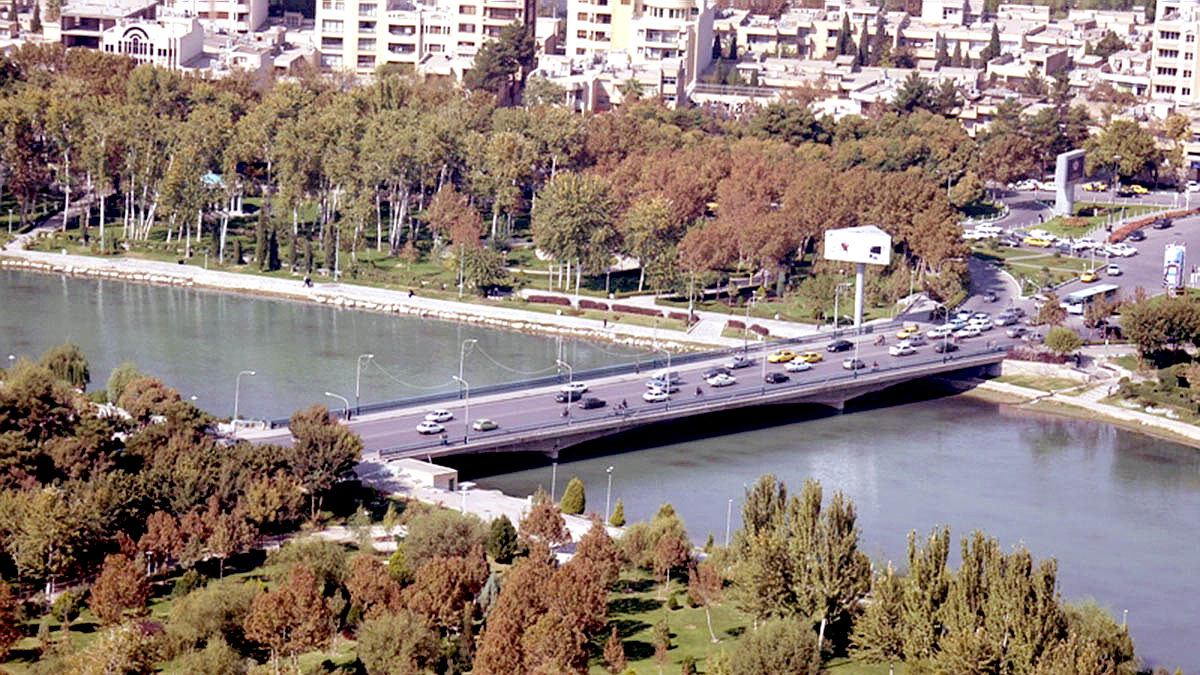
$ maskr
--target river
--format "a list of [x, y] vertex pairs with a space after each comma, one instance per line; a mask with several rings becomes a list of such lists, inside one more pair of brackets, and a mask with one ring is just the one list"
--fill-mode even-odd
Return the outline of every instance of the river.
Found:
[[[627, 437], [588, 447], [594, 455], [558, 464], [557, 491], [575, 474], [586, 483], [590, 510], [604, 510], [607, 466], [613, 466], [612, 502], [622, 498], [629, 520], [649, 518], [664, 501], [672, 503], [699, 544], [711, 533], [722, 542], [731, 498], [734, 530], [743, 486], [772, 471], [797, 491], [807, 476], [820, 480], [828, 493], [841, 489], [858, 507], [863, 548], [876, 562], [904, 561], [907, 532], [927, 533], [936, 524], [950, 525], [957, 539], [978, 528], [997, 538], [1005, 549], [1024, 543], [1037, 558], [1057, 557], [1062, 596], [1073, 601], [1092, 596], [1120, 619], [1125, 609], [1139, 655], [1149, 664], [1200, 670], [1200, 580], [1195, 571], [1200, 555], [1200, 450], [1097, 423], [1034, 413], [962, 397], [937, 397], [915, 387], [841, 416], [798, 410], [805, 420], [758, 428], [730, 416], [715, 423], [724, 435], [707, 435], [703, 429], [670, 429], [643, 440]], [[356, 355], [373, 352], [383, 368], [363, 368], [363, 402], [451, 387], [462, 339], [477, 338], [479, 349], [467, 356], [466, 379], [474, 383], [510, 379], [549, 368], [559, 348], [553, 339], [466, 326], [206, 292], [0, 271], [0, 350], [33, 355], [68, 338], [81, 345], [92, 362], [93, 378], [102, 384], [113, 364], [132, 359], [214, 413], [230, 414], [236, 372], [251, 368], [259, 375], [242, 379], [241, 410], [252, 416], [278, 416], [324, 398], [324, 390], [352, 397]], [[514, 456], [479, 457], [477, 483], [522, 496], [550, 483], [552, 468], [544, 465], [512, 471]], [[612, 346], [568, 341], [563, 347], [578, 369], [621, 360], [631, 353]]]

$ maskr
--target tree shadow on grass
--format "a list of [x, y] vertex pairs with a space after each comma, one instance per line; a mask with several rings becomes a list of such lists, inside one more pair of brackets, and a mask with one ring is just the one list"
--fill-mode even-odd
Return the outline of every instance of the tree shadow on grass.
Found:
[[638, 640], [630, 640], [623, 643], [627, 661], [634, 661], [648, 659], [653, 657], [655, 652], [654, 646], [649, 643]]
[[746, 630], [746, 626], [737, 626], [729, 629], [725, 631], [725, 634], [730, 636], [736, 638], [740, 637]]
[[615, 628], [620, 638], [627, 638], [639, 632], [650, 628], [652, 625], [646, 622], [632, 619], [615, 619], [609, 621], [606, 630], [603, 634], [606, 636], [610, 634], [613, 628]]
[[619, 598], [609, 602], [609, 614], [636, 614], [650, 612], [654, 611], [662, 607], [663, 602], [655, 599], [632, 597], [634, 598]]
[[621, 590], [621, 592], [632, 593], [643, 593], [651, 590], [659, 583], [652, 579], [625, 580], [620, 581], [616, 584]]

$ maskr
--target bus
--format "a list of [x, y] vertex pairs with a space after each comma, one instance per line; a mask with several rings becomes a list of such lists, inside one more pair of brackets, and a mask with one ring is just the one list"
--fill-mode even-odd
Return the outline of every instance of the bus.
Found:
[[1099, 301], [1115, 300], [1120, 287], [1114, 284], [1105, 284], [1069, 293], [1059, 305], [1070, 314], [1083, 315], [1087, 306]]
[[1182, 288], [1184, 284], [1183, 278], [1186, 252], [1186, 246], [1179, 244], [1168, 244], [1164, 249], [1163, 286], [1172, 291], [1176, 291]]

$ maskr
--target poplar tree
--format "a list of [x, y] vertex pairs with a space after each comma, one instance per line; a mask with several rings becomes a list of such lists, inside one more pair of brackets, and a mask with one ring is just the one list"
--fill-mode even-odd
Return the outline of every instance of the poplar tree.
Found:
[[623, 527], [626, 523], [626, 519], [622, 500], [619, 498], [609, 519], [609, 525], [616, 527]]
[[940, 633], [939, 611], [948, 594], [949, 579], [946, 569], [946, 561], [948, 556], [950, 531], [947, 526], [940, 530], [934, 529], [925, 541], [923, 547], [918, 547], [916, 532], [910, 532], [908, 544], [908, 573], [904, 580], [903, 634], [903, 652], [908, 660], [926, 659], [933, 655]]
[[560, 503], [560, 508], [563, 514], [576, 515], [583, 513], [586, 506], [586, 497], [583, 482], [577, 477], [572, 477], [569, 482]]
[[851, 648], [856, 658], [872, 663], [903, 661], [903, 610], [904, 588], [902, 579], [897, 576], [890, 562], [884, 573], [875, 577], [869, 603], [863, 615], [856, 623], [851, 639]]

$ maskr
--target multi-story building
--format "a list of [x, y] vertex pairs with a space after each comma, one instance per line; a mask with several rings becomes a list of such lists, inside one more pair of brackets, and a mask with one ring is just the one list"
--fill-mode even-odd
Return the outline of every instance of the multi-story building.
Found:
[[1196, 103], [1200, 94], [1200, 70], [1197, 65], [1200, 48], [1197, 38], [1200, 33], [1200, 0], [1164, 0], [1158, 4], [1152, 39], [1152, 60], [1150, 76], [1152, 98], [1184, 104]]
[[714, 4], [707, 0], [568, 0], [565, 52], [568, 56], [579, 58], [601, 58], [607, 54], [622, 53], [627, 55], [632, 66], [678, 61], [683, 73], [673, 72], [672, 77], [682, 77], [685, 83], [694, 80], [712, 61]]
[[214, 31], [234, 33], [245, 33], [259, 30], [268, 17], [268, 0], [166, 0], [164, 6], [180, 11], [184, 11], [198, 18], [204, 27]]
[[370, 74], [380, 65], [393, 63], [415, 65], [428, 55], [453, 57], [473, 55], [485, 41], [498, 37], [503, 26], [524, 20], [526, 0], [454, 0], [453, 4], [417, 5], [401, 0], [317, 0], [316, 32], [322, 67], [351, 70], [360, 74]]
[[125, 55], [140, 63], [149, 63], [168, 68], [177, 69], [196, 60], [203, 54], [204, 32], [198, 20], [192, 16], [162, 16], [157, 19], [123, 20], [102, 32], [100, 48], [105, 52]]
[[101, 44], [101, 35], [105, 30], [115, 27], [120, 20], [154, 19], [158, 0], [79, 0], [66, 3], [61, 7], [59, 22], [44, 21], [44, 35], [49, 40], [59, 42], [68, 47], [84, 47], [99, 49]]

